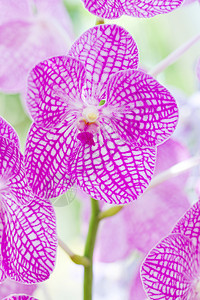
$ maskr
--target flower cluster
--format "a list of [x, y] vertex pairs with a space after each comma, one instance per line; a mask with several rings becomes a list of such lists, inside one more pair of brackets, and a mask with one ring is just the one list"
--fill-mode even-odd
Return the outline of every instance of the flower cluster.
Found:
[[42, 281], [48, 278], [54, 267], [57, 243], [55, 214], [52, 206], [49, 201], [41, 198], [33, 194], [28, 184], [23, 161], [23, 157], [19, 150], [18, 138], [16, 133], [9, 124], [7, 124], [1, 117], [0, 122], [0, 210], [0, 281], [3, 281], [7, 277], [23, 283], [34, 283]]
[[172, 231], [172, 233], [159, 242], [148, 254], [141, 268], [141, 274], [145, 290], [150, 299], [174, 299], [193, 299], [195, 300], [200, 298], [200, 276], [199, 278], [200, 270], [200, 201], [198, 201], [192, 208], [188, 210], [184, 216], [177, 223]]
[[[122, 27], [115, 25], [100, 25], [89, 29], [78, 38], [67, 54], [73, 35], [69, 19], [61, 0], [21, 0], [16, 2], [9, 0], [0, 2], [0, 90], [7, 92], [19, 92], [25, 94], [25, 82], [28, 78], [27, 99], [27, 107], [33, 121], [26, 140], [25, 155], [21, 155], [18, 137], [14, 129], [0, 116], [0, 282], [10, 279], [20, 283], [33, 284], [48, 279], [55, 265], [57, 242], [55, 213], [49, 199], [59, 196], [75, 185], [96, 200], [103, 200], [110, 204], [125, 204], [137, 199], [147, 188], [154, 173], [156, 158], [158, 166], [156, 172], [164, 170], [187, 156], [185, 149], [177, 143], [169, 139], [177, 124], [178, 112], [176, 101], [169, 91], [154, 78], [139, 68], [138, 48], [132, 36]], [[136, 204], [124, 207], [118, 215], [105, 222], [97, 239], [99, 248], [99, 260], [108, 262], [126, 257], [132, 250], [137, 249], [144, 256], [147, 250], [169, 231], [172, 225], [188, 207], [188, 200], [182, 188], [187, 178], [187, 174], [175, 180], [171, 180], [149, 192]], [[141, 271], [145, 289], [150, 299], [195, 299], [200, 298], [200, 202], [197, 202], [176, 225], [171, 234], [158, 243], [150, 252], [143, 263]], [[124, 15], [148, 18], [159, 14], [171, 12], [182, 4], [183, 0], [137, 0], [132, 1], [128, 0], [83, 0], [85, 7], [92, 13], [100, 17], [113, 19]], [[35, 300], [26, 289], [3, 299], [5, 300]], [[114, 235], [113, 251], [108, 251]], [[200, 62], [196, 71], [200, 79]], [[167, 141], [165, 145], [161, 146], [157, 156], [157, 147]], [[174, 156], [165, 158], [168, 152]], [[139, 277], [134, 280], [139, 285]], [[141, 291], [138, 287], [138, 296]]]
[[28, 88], [27, 105], [34, 122], [29, 132], [25, 152], [25, 159], [28, 178], [34, 193], [42, 196], [55, 197], [63, 193], [76, 183], [81, 189], [96, 199], [115, 204], [120, 204], [130, 202], [137, 198], [149, 184], [154, 170], [156, 155], [156, 146], [164, 142], [173, 132], [177, 123], [178, 113], [176, 102], [169, 92], [151, 76], [138, 70], [138, 51], [134, 40], [127, 31], [116, 25], [101, 25], [90, 29], [81, 35], [73, 45], [67, 56], [55, 57], [40, 63], [31, 71], [28, 80]]

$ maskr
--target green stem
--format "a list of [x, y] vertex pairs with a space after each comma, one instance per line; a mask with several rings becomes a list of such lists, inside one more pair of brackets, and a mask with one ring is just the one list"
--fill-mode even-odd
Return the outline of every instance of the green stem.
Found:
[[98, 201], [92, 198], [91, 199], [91, 215], [87, 237], [85, 247], [84, 257], [88, 258], [90, 261], [90, 265], [86, 267], [85, 265], [84, 270], [84, 300], [92, 300], [92, 292], [93, 272], [93, 254], [96, 238], [99, 222], [99, 218], [98, 218], [100, 210]]
[[99, 220], [103, 220], [102, 219], [110, 217], [115, 215], [120, 211], [121, 211], [124, 206], [122, 205], [118, 206], [114, 206], [106, 210], [100, 212], [99, 215]]
[[73, 262], [79, 265], [88, 266], [90, 265], [90, 263], [89, 259], [83, 256], [78, 255], [71, 251], [69, 247], [58, 237], [58, 244], [69, 257]]

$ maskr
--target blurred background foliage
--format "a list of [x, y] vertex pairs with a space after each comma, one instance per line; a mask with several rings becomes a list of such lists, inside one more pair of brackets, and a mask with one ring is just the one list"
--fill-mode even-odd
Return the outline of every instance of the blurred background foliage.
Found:
[[[200, 4], [196, 1], [190, 5], [186, 5], [175, 11], [169, 14], [164, 15], [160, 15], [150, 19], [140, 19], [124, 16], [116, 20], [106, 20], [106, 23], [116, 23], [127, 29], [132, 35], [138, 45], [140, 61], [140, 65], [148, 71], [169, 54], [183, 43], [198, 33], [200, 28]], [[67, 299], [82, 300], [82, 281], [83, 271], [81, 266], [74, 265], [63, 251], [59, 247], [57, 259], [57, 263], [55, 271], [47, 282], [40, 284], [38, 289], [35, 294], [41, 300]], [[80, 215], [80, 203], [76, 198], [71, 190], [69, 194], [62, 196], [61, 199], [52, 199], [57, 215], [58, 229], [58, 234], [65, 243], [75, 252], [82, 254], [83, 252], [84, 242], [80, 237], [81, 220]], [[97, 264], [95, 278], [98, 283], [94, 300], [103, 299], [108, 299], [117, 300], [128, 299], [127, 288], [126, 284], [131, 275], [131, 270], [129, 260], [133, 261], [131, 257], [125, 261], [108, 265], [104, 264]], [[171, 86], [180, 89], [188, 98], [199, 89], [199, 83], [196, 76], [195, 69], [196, 62], [200, 55], [200, 45], [197, 43], [175, 63], [158, 76], [158, 80], [166, 86]], [[24, 103], [21, 100], [19, 95], [7, 95], [0, 93], [0, 115], [4, 117], [16, 130], [20, 138], [21, 144], [21, 151], [23, 152], [27, 133], [30, 127], [31, 121], [26, 111]], [[75, 38], [95, 24], [96, 17], [90, 14], [84, 7], [80, 0], [65, 0], [64, 3], [73, 23]], [[105, 279], [104, 283], [101, 278]], [[112, 286], [111, 290], [108, 286]], [[102, 271], [104, 274], [102, 278]]]

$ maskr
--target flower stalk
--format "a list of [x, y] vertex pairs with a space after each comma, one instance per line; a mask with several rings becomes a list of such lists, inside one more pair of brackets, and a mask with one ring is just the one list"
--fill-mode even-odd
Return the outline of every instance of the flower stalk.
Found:
[[104, 19], [100, 17], [97, 17], [95, 25], [99, 25], [104, 24]]
[[87, 267], [91, 264], [90, 263], [89, 259], [83, 256], [78, 255], [72, 252], [68, 246], [59, 238], [58, 239], [58, 243], [59, 245], [69, 257], [75, 264], [82, 265], [85, 267]]
[[182, 45], [170, 54], [153, 68], [149, 73], [151, 75], [155, 77], [169, 66], [175, 62], [189, 49], [197, 42], [200, 40], [200, 33]]
[[84, 300], [92, 300], [92, 293], [93, 273], [93, 255], [96, 238], [99, 222], [99, 216], [100, 210], [98, 201], [92, 198], [91, 199], [91, 217], [90, 219], [88, 233], [85, 246], [84, 257], [85, 257], [90, 261], [90, 265], [84, 267]]
[[99, 215], [99, 220], [103, 220], [102, 219], [110, 217], [116, 215], [123, 207], [123, 205], [119, 206], [114, 206], [106, 210], [100, 212]]

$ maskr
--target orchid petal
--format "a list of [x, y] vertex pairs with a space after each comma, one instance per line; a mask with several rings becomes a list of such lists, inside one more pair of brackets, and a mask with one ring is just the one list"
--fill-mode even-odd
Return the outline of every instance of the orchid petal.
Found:
[[123, 15], [124, 11], [122, 4], [120, 0], [114, 0], [116, 1], [111, 0], [107, 0], [102, 3], [102, 0], [82, 0], [84, 3], [86, 9], [88, 10], [93, 14], [103, 18], [113, 19], [118, 18]]
[[90, 29], [81, 35], [73, 45], [68, 54], [79, 60], [85, 64], [86, 72], [86, 86], [85, 91], [86, 95], [86, 99], [89, 104], [98, 105], [100, 101], [105, 97], [105, 84], [111, 75], [121, 70], [125, 70], [129, 68], [136, 69], [138, 65], [138, 50], [135, 42], [129, 33], [124, 29], [116, 25], [100, 25]]
[[197, 260], [197, 253], [193, 244], [191, 240], [184, 236], [179, 234], [174, 234], [168, 236], [156, 245], [156, 247], [151, 250], [145, 259], [141, 268], [141, 275], [143, 283], [144, 288], [148, 296], [152, 299], [161, 299], [170, 300], [183, 299], [181, 300], [194, 299], [189, 297], [190, 290], [191, 284], [197, 272], [199, 265], [196, 264]]
[[52, 27], [51, 21], [47, 18], [42, 19], [39, 18], [34, 20], [30, 19], [29, 21], [17, 20], [0, 25], [0, 62], [1, 66], [0, 75], [0, 90], [7, 92], [20, 92], [24, 91], [28, 73], [34, 66], [42, 60], [60, 54], [64, 54], [69, 47], [70, 42], [64, 40], [56, 29], [56, 27]]
[[168, 91], [151, 76], [139, 71], [127, 70], [113, 75], [109, 82], [107, 87], [108, 101], [103, 111], [111, 121], [115, 129], [119, 134], [123, 140], [132, 143], [137, 146], [154, 146], [159, 144], [166, 140], [173, 132], [176, 126], [178, 118], [178, 109], [175, 100]]
[[26, 205], [32, 201], [33, 197], [32, 192], [28, 184], [25, 172], [23, 161], [23, 157], [18, 148], [9, 140], [1, 136], [0, 137], [0, 177], [1, 181], [0, 192], [2, 199], [5, 203], [8, 199], [11, 199], [17, 203], [22, 205]]
[[190, 239], [192, 239], [193, 243], [198, 247], [199, 247], [200, 239], [200, 201], [199, 201], [193, 205], [183, 216], [177, 223], [174, 227], [172, 231], [172, 233], [182, 234]]
[[39, 127], [33, 124], [29, 132], [26, 145], [25, 154], [25, 162], [28, 180], [33, 192], [42, 197], [49, 198], [57, 197], [67, 191], [75, 182], [75, 175], [73, 169], [74, 159], [74, 152], [76, 148], [76, 129], [68, 125], [62, 124], [58, 127], [50, 130]]
[[62, 0], [34, 0], [39, 15], [45, 15], [49, 17], [54, 26], [58, 27], [58, 32], [63, 35], [63, 37], [65, 40], [68, 34], [70, 38], [72, 41], [74, 38], [73, 26], [66, 8], [65, 7]]
[[167, 0], [169, 1], [163, 0], [159, 1], [155, 0], [151, 1], [147, 0], [144, 1], [140, 0], [139, 1], [135, 0], [136, 1], [128, 0], [120, 0], [123, 4], [124, 12], [125, 15], [134, 16], [132, 17], [147, 18], [154, 17], [155, 15], [168, 13], [179, 7], [183, 2], [183, 0]]
[[71, 111], [83, 106], [83, 102], [80, 101], [85, 79], [85, 74], [84, 65], [72, 57], [63, 56], [59, 57], [55, 57], [44, 61], [37, 65], [30, 73], [28, 80], [28, 89], [27, 104], [32, 117], [38, 126], [47, 127], [54, 127], [65, 119], [69, 119], [70, 115], [75, 116], [78, 114], [71, 112]]
[[[1, 212], [0, 213], [0, 283], [2, 286], [2, 283], [6, 278], [7, 277], [5, 273], [4, 269], [2, 265], [2, 256], [1, 251], [2, 243], [3, 229], [3, 225], [2, 221]], [[1, 209], [1, 205], [0, 207]]]
[[5, 298], [2, 299], [4, 300], [39, 300], [31, 296], [23, 294], [13, 294]]
[[20, 148], [19, 139], [17, 134], [13, 127], [8, 123], [1, 117], [0, 118], [0, 135], [1, 135], [5, 138], [9, 139], [10, 140], [14, 143], [17, 148]]
[[12, 0], [7, 0], [5, 1], [0, 1], [0, 25], [7, 22], [19, 19], [24, 20], [25, 20], [31, 16], [30, 4], [28, 0], [22, 0], [18, 1]]
[[[12, 21], [8, 23], [2, 24], [0, 27], [0, 63], [1, 67], [0, 72], [0, 89], [3, 91], [13, 92], [17, 92], [22, 89], [24, 82], [25, 82], [27, 73], [33, 62], [32, 63], [33, 58], [30, 52], [29, 46], [28, 44], [29, 40], [28, 38], [31, 32], [31, 23], [27, 21], [18, 20], [20, 21]], [[30, 65], [30, 61], [32, 62]]]
[[4, 225], [2, 243], [2, 248], [3, 266], [7, 274], [10, 278], [22, 283], [34, 283], [43, 281], [49, 278], [55, 264], [55, 260], [57, 244], [55, 214], [52, 206], [49, 201], [45, 201], [44, 199], [35, 198], [28, 206], [21, 207], [10, 201], [4, 205]]
[[150, 1], [145, 0], [145, 1], [140, 0], [136, 1], [130, 0], [114, 0], [116, 1], [108, 0], [103, 1], [101, 0], [81, 0], [84, 2], [85, 8], [89, 10], [93, 14], [103, 18], [113, 19], [118, 18], [124, 14], [135, 17], [145, 18], [149, 18], [154, 16], [158, 14], [162, 14], [170, 12], [178, 7], [182, 4], [183, 0], [170, 0], [166, 2], [165, 0], [157, 1], [156, 0]]
[[87, 193], [97, 200], [103, 200], [111, 204], [122, 204], [130, 202], [136, 199], [144, 190], [148, 185], [154, 171], [156, 150], [153, 148], [147, 147], [137, 148], [125, 143], [116, 137], [116, 135], [112, 132], [104, 131], [106, 132], [101, 131], [101, 134], [96, 135], [95, 144], [92, 148], [88, 144], [82, 146], [82, 148], [77, 155], [76, 168], [77, 184]]
[[13, 280], [11, 280], [7, 278], [2, 284], [1, 282], [0, 289], [0, 297], [1, 299], [7, 296], [8, 295], [16, 293], [16, 291], [21, 294], [25, 294], [32, 295], [37, 288], [37, 284], [30, 284], [32, 285], [25, 284], [21, 284]]

